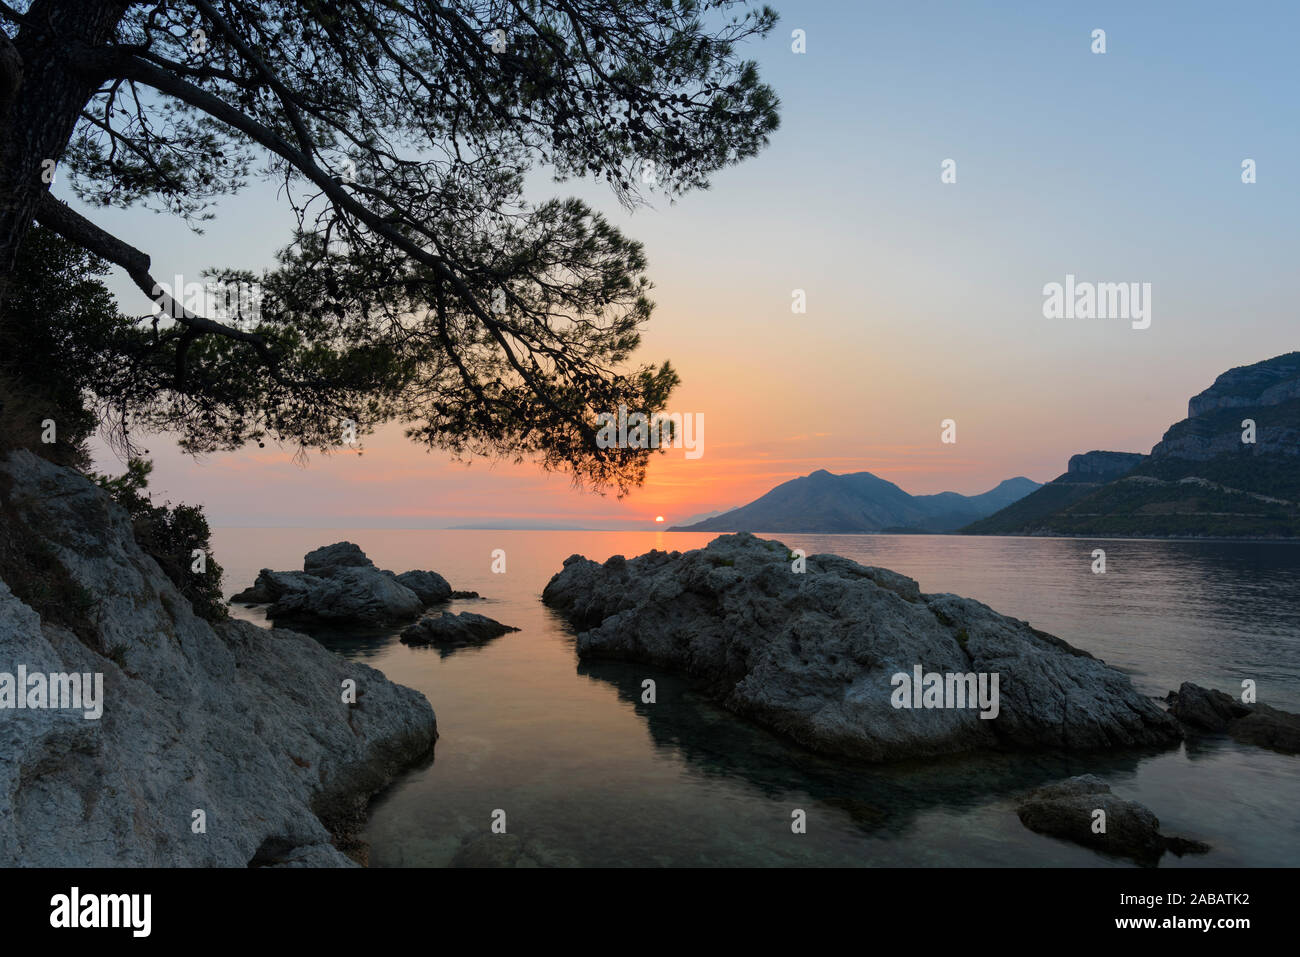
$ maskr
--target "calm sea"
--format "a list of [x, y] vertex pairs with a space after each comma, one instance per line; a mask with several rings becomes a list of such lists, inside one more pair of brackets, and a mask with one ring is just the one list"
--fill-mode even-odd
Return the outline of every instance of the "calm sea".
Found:
[[[886, 767], [864, 767], [811, 755], [717, 708], [672, 676], [640, 665], [579, 663], [571, 627], [539, 601], [542, 588], [570, 553], [602, 561], [611, 555], [701, 547], [712, 535], [659, 532], [223, 529], [214, 532], [215, 555], [225, 568], [228, 595], [250, 584], [259, 567], [299, 568], [305, 551], [338, 540], [354, 541], [384, 569], [436, 569], [458, 589], [478, 591], [486, 600], [453, 602], [450, 610], [474, 610], [521, 629], [480, 648], [445, 653], [400, 645], [396, 631], [325, 639], [340, 655], [366, 663], [427, 695], [436, 710], [441, 735], [432, 764], [407, 774], [375, 801], [367, 833], [373, 866], [440, 866], [467, 859], [552, 865], [847, 865], [1130, 865], [1026, 830], [1015, 815], [1015, 797], [1028, 788], [1085, 771], [1103, 776], [1118, 795], [1147, 804], [1160, 818], [1163, 831], [1208, 841], [1214, 850], [1203, 857], [1165, 858], [1161, 866], [1300, 865], [1300, 760], [1215, 737], [1157, 754], [994, 756]], [[1053, 633], [1125, 670], [1142, 692], [1158, 696], [1188, 680], [1231, 692], [1252, 678], [1262, 702], [1300, 712], [1300, 544], [886, 536], [780, 535], [787, 545], [890, 568], [918, 579], [923, 590], [968, 595]], [[505, 811], [508, 841], [487, 837], [496, 811]], [[640, 703], [641, 680], [658, 681], [657, 704]], [[807, 811], [807, 834], [793, 834], [789, 823], [794, 809]], [[1092, 550], [1106, 549], [1107, 574], [1092, 575]], [[506, 552], [506, 574], [491, 572], [495, 549]]]

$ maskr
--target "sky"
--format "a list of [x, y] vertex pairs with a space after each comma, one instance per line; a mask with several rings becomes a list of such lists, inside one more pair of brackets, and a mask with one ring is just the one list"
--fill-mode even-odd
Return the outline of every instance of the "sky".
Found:
[[[822, 468], [838, 473], [869, 471], [913, 493], [980, 493], [1015, 475], [1046, 482], [1064, 471], [1069, 455], [1094, 448], [1146, 452], [1220, 372], [1299, 348], [1295, 290], [1300, 163], [1294, 42], [1300, 17], [1295, 3], [935, 3], [775, 2], [781, 22], [748, 52], [782, 100], [781, 127], [760, 155], [715, 176], [710, 190], [629, 212], [599, 183], [537, 179], [529, 199], [579, 195], [645, 245], [656, 308], [636, 360], [673, 362], [683, 379], [668, 408], [704, 421], [703, 455], [688, 459], [680, 449], [654, 457], [645, 485], [622, 500], [573, 488], [568, 478], [525, 463], [463, 462], [411, 445], [396, 427], [365, 439], [364, 454], [314, 455], [304, 468], [275, 446], [191, 459], [162, 436], [148, 440], [157, 497], [204, 505], [214, 526], [417, 527], [487, 524], [628, 527], [739, 506], [791, 478]], [[196, 237], [181, 222], [143, 210], [84, 210], [94, 221], [152, 255], [156, 279], [220, 266], [261, 270], [290, 236], [291, 216], [272, 184], [257, 183], [217, 206], [217, 219]], [[1045, 318], [1044, 286], [1083, 281], [1150, 284], [1150, 326], [1139, 330], [1126, 318]], [[127, 309], [144, 312], [148, 302], [119, 274], [110, 283]], [[1255, 160], [1256, 183], [1241, 182], [1245, 159]], [[956, 442], [940, 441], [946, 419], [956, 422]], [[806, 53], [791, 50], [794, 30], [805, 31]], [[792, 312], [795, 289], [804, 291], [807, 312]], [[100, 470], [121, 471], [122, 464], [103, 452]], [[1097, 29], [1105, 30], [1106, 53], [1092, 53]], [[955, 161], [955, 182], [941, 181], [946, 159]]]

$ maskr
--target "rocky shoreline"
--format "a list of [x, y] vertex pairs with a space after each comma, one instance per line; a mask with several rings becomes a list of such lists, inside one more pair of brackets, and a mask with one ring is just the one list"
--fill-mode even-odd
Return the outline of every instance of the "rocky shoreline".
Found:
[[211, 623], [198, 617], [172, 583], [136, 544], [127, 514], [86, 477], [19, 450], [0, 460], [0, 491], [7, 520], [38, 531], [51, 556], [46, 576], [57, 576], [70, 593], [86, 595], [86, 604], [60, 624], [42, 618], [0, 582], [0, 670], [103, 675], [103, 717], [89, 720], [81, 711], [46, 706], [0, 709], [0, 866], [351, 866], [365, 861], [365, 847], [355, 838], [370, 798], [406, 768], [428, 758], [438, 734], [435, 712], [422, 694], [391, 682], [374, 668], [345, 660], [303, 634], [236, 621]]
[[[19, 451], [0, 461], [0, 497], [7, 517], [42, 532], [61, 576], [95, 602], [80, 622], [44, 620], [0, 581], [0, 671], [101, 673], [106, 693], [102, 719], [54, 708], [0, 709], [0, 864], [53, 866], [350, 866], [367, 861], [360, 835], [371, 797], [407, 769], [430, 760], [438, 732], [434, 711], [424, 697], [292, 630], [199, 618], [154, 561], [137, 547], [127, 515], [84, 476]], [[732, 712], [827, 760], [902, 761], [1001, 751], [1147, 753], [1177, 744], [1186, 735], [1219, 734], [1293, 755], [1300, 749], [1300, 717], [1185, 683], [1161, 704], [1137, 692], [1125, 675], [1077, 647], [968, 598], [922, 593], [914, 579], [832, 555], [805, 556], [743, 532], [719, 537], [701, 549], [595, 562], [571, 555], [541, 595], [576, 628], [580, 672], [607, 660], [640, 662], [680, 674]], [[266, 603], [268, 617], [357, 628], [404, 626], [400, 642], [450, 654], [519, 630], [479, 614], [427, 610], [464, 594], [433, 571], [379, 570], [355, 544], [341, 541], [307, 553], [302, 571], [263, 571], [234, 601]], [[1083, 775], [1048, 784], [1021, 796], [1017, 813], [1027, 828], [1149, 866], [1164, 855], [1206, 851], [1199, 841], [1163, 835], [1152, 811], [1113, 795], [1102, 780]], [[483, 839], [461, 849], [456, 864], [542, 860], [532, 850]], [[1105, 811], [1110, 830], [1095, 831], [1096, 811]]]

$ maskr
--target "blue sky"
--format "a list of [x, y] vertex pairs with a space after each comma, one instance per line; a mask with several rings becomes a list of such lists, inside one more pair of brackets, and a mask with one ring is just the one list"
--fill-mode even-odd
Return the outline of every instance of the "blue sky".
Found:
[[[740, 504], [783, 480], [823, 466], [837, 472], [870, 470], [914, 492], [980, 492], [1015, 474], [1050, 480], [1073, 452], [1097, 448], [1147, 451], [1219, 372], [1297, 348], [1294, 284], [1300, 164], [1296, 4], [1124, 3], [801, 3], [774, 3], [782, 21], [751, 53], [783, 101], [782, 124], [768, 151], [716, 177], [713, 189], [628, 214], [600, 184], [536, 182], [536, 193], [576, 194], [590, 201], [646, 245], [658, 309], [645, 334], [642, 359], [671, 358], [685, 378], [672, 406], [706, 415], [710, 446], [702, 460], [657, 462], [645, 490], [624, 502], [590, 497], [526, 467], [466, 468], [381, 435], [367, 464], [319, 458], [304, 472], [268, 448], [190, 462], [152, 441], [157, 482], [175, 497], [204, 502], [216, 522], [236, 524], [451, 524], [503, 514], [597, 524], [666, 512], [670, 517]], [[215, 265], [261, 268], [288, 238], [291, 220], [273, 185], [258, 184], [222, 205], [203, 238], [146, 211], [92, 211], [94, 219], [152, 254], [158, 279]], [[1152, 283], [1152, 328], [1137, 331], [1121, 320], [1048, 320], [1041, 315], [1042, 286], [1071, 273], [1083, 280]], [[376, 479], [383, 471], [395, 510], [378, 512], [355, 494]], [[959, 422], [958, 445], [939, 447], [939, 421], [950, 416]], [[254, 508], [239, 483], [256, 480], [270, 499]], [[808, 313], [790, 312], [793, 289], [806, 290]], [[956, 160], [957, 183], [940, 183], [940, 163]], [[1244, 158], [1256, 160], [1258, 183], [1240, 182]], [[1092, 30], [1105, 29], [1107, 53], [1091, 53]], [[794, 29], [806, 31], [807, 53], [790, 52]], [[141, 298], [118, 280], [124, 302], [141, 309]]]

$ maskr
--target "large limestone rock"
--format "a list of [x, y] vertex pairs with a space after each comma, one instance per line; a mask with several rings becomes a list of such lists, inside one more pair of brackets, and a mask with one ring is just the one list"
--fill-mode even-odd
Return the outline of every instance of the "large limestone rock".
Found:
[[432, 571], [414, 570], [398, 574], [377, 568], [358, 546], [350, 542], [339, 542], [313, 550], [305, 556], [303, 572], [262, 569], [253, 586], [233, 596], [231, 601], [268, 604], [267, 617], [307, 626], [315, 624], [338, 626], [384, 627], [413, 619], [429, 606], [453, 597], [452, 589], [443, 577]]
[[[810, 749], [877, 761], [939, 755], [988, 748], [1104, 749], [1169, 745], [1182, 737], [1177, 723], [1148, 698], [1137, 693], [1125, 675], [1063, 641], [969, 599], [949, 594], [922, 595], [915, 581], [885, 569], [865, 567], [835, 555], [808, 556], [804, 574], [795, 573], [786, 546], [744, 533], [717, 538], [704, 549], [683, 553], [654, 551], [629, 561], [619, 555], [602, 564], [574, 555], [546, 586], [542, 599], [566, 614], [578, 630], [577, 649], [582, 658], [623, 658], [686, 673], [728, 708], [792, 738]], [[918, 664], [924, 673], [999, 675], [999, 706], [996, 718], [984, 719], [977, 708], [895, 708], [893, 675], [912, 674]]]
[[[137, 548], [127, 515], [87, 479], [21, 451], [0, 462], [0, 488], [7, 521], [20, 521], [47, 543], [57, 571], [92, 600], [82, 620], [62, 625], [43, 620], [5, 584], [0, 584], [0, 671], [102, 673], [103, 717], [89, 721], [81, 711], [0, 709], [0, 866], [244, 866], [249, 864], [346, 865], [361, 854], [353, 839], [369, 798], [405, 767], [427, 755], [436, 737], [436, 719], [427, 699], [364, 665], [347, 662], [305, 635], [233, 621], [212, 625], [198, 618], [154, 561]], [[344, 704], [344, 680], [356, 682], [356, 704]], [[193, 833], [196, 809], [206, 816], [206, 833]]]

